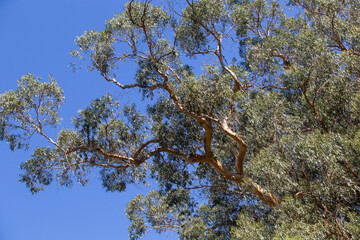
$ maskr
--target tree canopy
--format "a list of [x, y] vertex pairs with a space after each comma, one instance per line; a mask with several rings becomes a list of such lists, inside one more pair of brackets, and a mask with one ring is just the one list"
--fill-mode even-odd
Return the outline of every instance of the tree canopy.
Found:
[[[58, 113], [65, 96], [54, 78], [44, 81], [32, 74], [25, 75], [18, 82], [18, 89], [0, 94], [0, 140], [7, 141], [12, 150], [27, 149], [34, 134], [43, 136], [53, 147], [37, 147], [31, 158], [20, 165], [23, 172], [20, 178], [34, 194], [53, 182], [69, 187], [75, 182], [86, 185], [91, 170], [98, 170], [104, 188], [108, 191], [126, 191], [127, 184], [146, 184], [150, 181], [157, 181], [156, 187], [146, 196], [139, 194], [127, 206], [126, 213], [132, 223], [129, 227], [130, 239], [139, 239], [151, 229], [161, 232], [173, 230], [183, 239], [360, 239], [360, 233], [360, 51], [360, 2], [356, 0], [292, 0], [287, 3], [261, 0], [199, 0], [169, 1], [161, 5], [148, 0], [132, 1], [125, 4], [124, 11], [107, 21], [103, 31], [87, 31], [76, 39], [77, 49], [70, 53], [78, 59], [77, 66], [85, 66], [91, 71], [97, 71], [102, 79], [109, 82], [109, 86], [121, 89], [139, 89], [147, 111], [137, 110], [136, 102], [125, 105], [108, 93], [93, 101], [73, 118], [73, 129], [62, 129], [53, 140], [46, 131], [51, 127], [61, 126], [61, 118]], [[122, 79], [121, 73], [130, 61], [138, 65], [134, 79]]]

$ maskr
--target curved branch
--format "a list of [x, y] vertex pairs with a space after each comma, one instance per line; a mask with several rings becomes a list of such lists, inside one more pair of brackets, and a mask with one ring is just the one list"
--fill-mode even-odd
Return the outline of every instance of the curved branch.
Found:
[[140, 146], [138, 150], [134, 153], [133, 158], [133, 159], [137, 159], [143, 149], [147, 147], [149, 145], [153, 143], [159, 143], [159, 140], [155, 139], [150, 139], [152, 140], [149, 140]]
[[219, 123], [221, 127], [228, 136], [229, 136], [236, 141], [236, 142], [240, 147], [240, 149], [236, 157], [236, 161], [235, 165], [237, 170], [239, 174], [243, 175], [244, 173], [243, 165], [245, 156], [247, 151], [247, 146], [243, 139], [236, 133], [230, 129], [227, 123], [227, 119], [225, 118], [222, 122], [219, 120], [217, 120], [217, 123]]
[[253, 179], [248, 178], [244, 178], [243, 183], [242, 183], [245, 188], [272, 208], [277, 206], [280, 204], [280, 200], [272, 193], [263, 188], [252, 180]]
[[65, 153], [68, 154], [82, 150], [94, 151], [98, 152], [106, 158], [110, 158], [119, 160], [124, 161], [126, 161], [130, 163], [135, 161], [133, 158], [118, 154], [113, 154], [105, 152], [102, 148], [95, 146], [81, 145], [83, 146], [81, 146], [74, 148], [67, 149]]
[[123, 89], [127, 89], [139, 87], [138, 88], [153, 90], [160, 88], [161, 88], [165, 85], [160, 84], [151, 86], [142, 86], [138, 84], [133, 84], [123, 85], [115, 79], [113, 78], [108, 77], [105, 73], [101, 72], [101, 76], [103, 76], [106, 81], [111, 82]]
[[168, 153], [174, 156], [178, 157], [191, 164], [196, 163], [204, 162], [208, 162], [208, 159], [204, 156], [198, 155], [196, 154], [190, 155], [182, 153], [180, 151], [167, 147], [164, 146], [156, 150], [159, 152], [163, 152]]
[[243, 89], [243, 88], [240, 83], [236, 74], [230, 69], [225, 65], [224, 61], [224, 57], [222, 53], [222, 39], [220, 38], [221, 39], [217, 39], [218, 43], [218, 46], [216, 51], [214, 52], [217, 57], [218, 57], [220, 64], [224, 71], [228, 72], [232, 77], [234, 81], [234, 92], [238, 92], [238, 91]]

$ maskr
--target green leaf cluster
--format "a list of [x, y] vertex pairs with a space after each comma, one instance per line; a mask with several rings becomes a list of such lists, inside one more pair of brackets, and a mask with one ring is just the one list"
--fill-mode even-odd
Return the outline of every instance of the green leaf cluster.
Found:
[[[0, 94], [0, 140], [8, 141], [11, 149], [27, 148], [31, 136], [39, 133], [53, 146], [36, 148], [30, 160], [20, 164], [24, 172], [20, 179], [34, 192], [38, 192], [55, 180], [61, 185], [70, 187], [75, 180], [84, 186], [92, 169], [96, 169], [106, 191], [125, 191], [128, 184], [146, 184], [156, 182], [155, 187], [146, 196], [139, 194], [129, 203], [126, 212], [132, 223], [129, 227], [130, 239], [139, 239], [152, 229], [158, 232], [175, 231], [181, 239], [359, 239], [360, 225], [360, 67], [360, 2], [355, 0], [291, 0], [287, 5], [280, 1], [252, 0], [199, 0], [195, 1], [182, 1], [180, 5], [170, 1], [168, 6], [154, 4], [149, 1], [131, 1], [125, 5], [124, 11], [107, 21], [103, 32], [87, 31], [75, 41], [79, 48], [71, 53], [84, 62], [90, 70], [97, 70], [106, 82], [122, 89], [138, 89], [142, 94], [145, 111], [138, 111], [135, 104], [124, 105], [109, 94], [94, 100], [73, 118], [74, 128], [60, 131], [56, 140], [50, 138], [46, 130], [59, 124], [58, 110], [64, 99], [62, 91], [54, 80], [43, 82], [31, 74], [25, 75], [18, 83], [18, 90]], [[134, 61], [138, 68], [133, 79], [123, 80], [118, 77], [123, 69], [119, 64]]]

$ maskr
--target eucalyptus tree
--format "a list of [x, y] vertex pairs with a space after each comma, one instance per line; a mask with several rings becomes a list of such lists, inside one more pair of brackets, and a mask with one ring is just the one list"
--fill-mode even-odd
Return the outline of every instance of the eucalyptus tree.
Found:
[[[137, 88], [147, 104], [147, 111], [138, 111], [134, 105], [123, 106], [109, 94], [97, 99], [73, 118], [74, 128], [59, 131], [57, 139], [51, 139], [45, 130], [60, 124], [58, 110], [64, 99], [63, 93], [54, 79], [44, 82], [29, 73], [18, 81], [18, 90], [3, 93], [0, 98], [0, 139], [8, 142], [13, 150], [27, 148], [33, 135], [40, 134], [54, 146], [36, 148], [31, 159], [20, 164], [24, 172], [20, 178], [34, 194], [55, 180], [61, 185], [70, 186], [74, 180], [85, 186], [90, 170], [98, 168], [104, 188], [109, 191], [125, 191], [127, 183], [145, 184], [152, 178], [159, 183], [147, 196], [139, 195], [128, 204], [127, 215], [132, 222], [129, 231], [131, 239], [138, 239], [151, 229], [161, 232], [175, 230], [181, 239], [360, 239], [359, 193], [360, 119], [359, 65], [360, 61], [360, 2], [356, 0], [292, 0], [287, 5], [275, 1], [205, 0], [194, 1], [186, 0], [157, 5], [147, 1], [126, 3], [123, 12], [107, 21], [104, 31], [87, 31], [76, 39], [77, 49], [71, 53], [90, 69], [98, 72], [103, 80], [121, 89]], [[122, 79], [121, 70], [130, 61], [138, 65], [134, 79]]]

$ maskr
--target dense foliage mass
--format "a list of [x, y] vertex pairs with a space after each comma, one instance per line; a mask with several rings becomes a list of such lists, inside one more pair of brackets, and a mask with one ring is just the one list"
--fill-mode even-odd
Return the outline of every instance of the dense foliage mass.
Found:
[[[9, 142], [11, 149], [27, 148], [31, 136], [36, 132], [52, 143], [53, 148], [37, 147], [31, 159], [22, 163], [23, 174], [20, 179], [35, 193], [55, 180], [61, 185], [70, 186], [74, 180], [86, 185], [89, 170], [98, 168], [104, 185], [108, 191], [124, 191], [129, 183], [142, 184], [154, 178], [159, 186], [146, 196], [139, 195], [128, 204], [127, 215], [132, 221], [129, 231], [131, 239], [138, 239], [151, 229], [161, 232], [175, 230], [181, 239], [360, 239], [360, 90], [360, 0], [293, 0], [286, 4], [261, 0], [189, 0], [169, 2], [161, 6], [145, 1], [127, 3], [123, 12], [107, 21], [104, 31], [87, 31], [75, 41], [79, 48], [71, 53], [87, 64], [90, 70], [98, 71], [103, 79], [122, 89], [138, 88], [149, 104], [145, 112], [139, 112], [135, 106], [123, 106], [109, 94], [94, 100], [73, 119], [74, 129], [62, 130], [54, 141], [45, 133], [46, 126], [56, 126], [61, 121], [57, 111], [65, 97], [54, 79], [44, 83], [31, 74], [21, 77], [18, 90], [4, 93], [0, 96], [0, 139]], [[139, 67], [133, 79], [121, 80], [122, 62], [134, 61]]]

